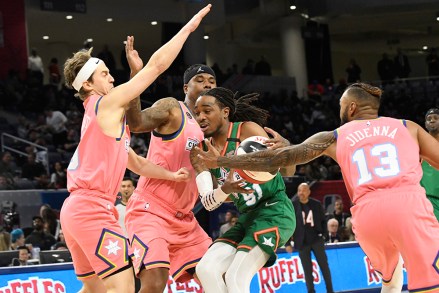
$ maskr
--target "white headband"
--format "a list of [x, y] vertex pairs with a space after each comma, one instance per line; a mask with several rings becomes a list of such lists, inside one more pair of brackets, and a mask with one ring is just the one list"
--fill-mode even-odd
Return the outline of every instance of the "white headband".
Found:
[[82, 84], [89, 79], [98, 66], [101, 60], [97, 58], [93, 57], [91, 57], [80, 70], [72, 84], [73, 88], [75, 88], [78, 92], [82, 88]]

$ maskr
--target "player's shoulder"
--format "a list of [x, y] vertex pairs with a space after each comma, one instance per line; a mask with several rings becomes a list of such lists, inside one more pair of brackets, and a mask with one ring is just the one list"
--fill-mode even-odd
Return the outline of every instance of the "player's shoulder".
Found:
[[261, 126], [254, 122], [250, 121], [245, 121], [247, 122], [240, 122], [242, 123], [241, 128], [241, 133], [240, 137], [241, 141], [249, 137], [254, 136], [263, 136], [268, 138], [268, 136], [264, 129]]
[[180, 107], [179, 103], [177, 99], [173, 97], [166, 97], [160, 99], [153, 104], [152, 107], [163, 107], [167, 108]]

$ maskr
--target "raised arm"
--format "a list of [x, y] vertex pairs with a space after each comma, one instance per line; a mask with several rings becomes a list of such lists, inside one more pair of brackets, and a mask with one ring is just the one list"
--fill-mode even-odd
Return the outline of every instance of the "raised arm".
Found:
[[203, 160], [207, 167], [212, 168], [219, 166], [230, 168], [259, 171], [272, 171], [282, 167], [306, 163], [322, 155], [327, 155], [336, 160], [335, 152], [336, 148], [336, 139], [332, 131], [318, 133], [310, 137], [300, 144], [273, 150], [266, 150], [243, 155], [226, 157], [218, 156], [213, 152], [212, 147], [209, 142], [206, 142], [209, 148], [209, 152], [204, 152], [197, 148], [198, 156]]
[[105, 106], [111, 108], [115, 109], [126, 106], [131, 100], [137, 97], [162, 73], [172, 64], [190, 33], [196, 29], [205, 15], [210, 11], [211, 5], [209, 4], [197, 13], [175, 36], [152, 55], [145, 67], [141, 70], [129, 81], [115, 88], [107, 95], [106, 99], [103, 99], [100, 106], [104, 106], [102, 102], [105, 102]]

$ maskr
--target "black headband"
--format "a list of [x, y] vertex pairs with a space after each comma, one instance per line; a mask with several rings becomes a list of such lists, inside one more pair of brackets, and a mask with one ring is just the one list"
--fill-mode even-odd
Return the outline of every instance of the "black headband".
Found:
[[200, 66], [196, 66], [190, 70], [186, 71], [184, 74], [184, 84], [187, 84], [195, 75], [203, 73], [207, 73], [211, 75], [216, 79], [216, 76], [214, 71], [213, 70], [213, 69], [206, 65], [200, 64]]
[[439, 116], [439, 109], [437, 108], [432, 108], [428, 110], [425, 116], [426, 119], [428, 117], [426, 116], [433, 114], [438, 114]]

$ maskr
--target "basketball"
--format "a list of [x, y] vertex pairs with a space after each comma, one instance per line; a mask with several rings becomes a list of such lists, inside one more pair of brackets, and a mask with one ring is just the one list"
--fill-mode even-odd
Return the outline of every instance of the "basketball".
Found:
[[[243, 140], [237, 149], [236, 154], [237, 155], [245, 154], [259, 151], [268, 149], [264, 142], [268, 138], [261, 136], [252, 136], [244, 140]], [[251, 171], [245, 170], [236, 170], [237, 173], [245, 180], [249, 182], [257, 184], [261, 184], [271, 180], [275, 177], [278, 171], [270, 172]]]

